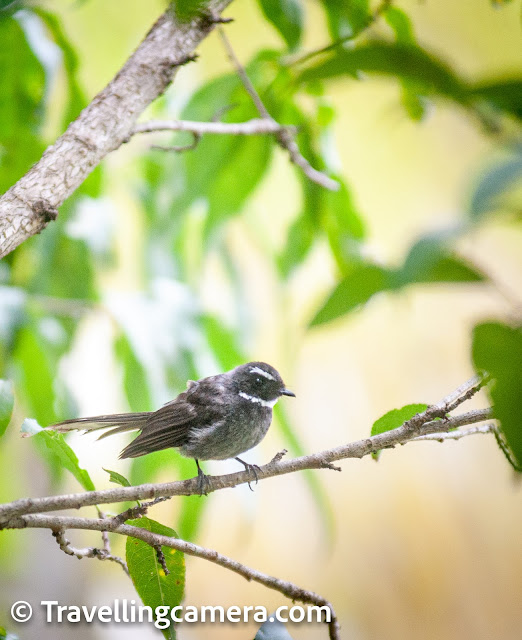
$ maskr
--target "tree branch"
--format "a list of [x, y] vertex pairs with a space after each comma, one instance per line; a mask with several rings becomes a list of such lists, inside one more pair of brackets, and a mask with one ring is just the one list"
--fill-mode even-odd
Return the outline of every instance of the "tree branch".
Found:
[[[350, 458], [361, 458], [377, 451], [412, 441], [419, 436], [450, 431], [455, 428], [491, 419], [493, 417], [491, 409], [474, 410], [457, 416], [447, 417], [448, 408], [455, 408], [475, 394], [485, 383], [487, 379], [475, 376], [436, 404], [429, 407], [397, 428], [386, 432], [313, 454], [283, 461], [279, 455], [258, 470], [259, 480], [304, 470], [330, 468], [333, 462]], [[161, 484], [150, 483], [132, 487], [121, 487], [105, 490], [45, 497], [41, 498], [24, 498], [8, 503], [0, 505], [0, 529], [7, 526], [11, 519], [24, 514], [39, 513], [67, 509], [79, 509], [86, 506], [181, 495], [192, 495], [199, 494], [198, 477]], [[247, 470], [220, 476], [208, 476], [208, 493], [222, 489], [248, 483], [251, 478]]]
[[262, 117], [264, 118], [254, 119], [240, 123], [208, 122], [198, 122], [179, 120], [165, 121], [155, 120], [137, 124], [134, 128], [131, 135], [169, 130], [172, 131], [185, 131], [200, 135], [207, 134], [250, 135], [272, 134], [281, 132], [282, 130], [290, 128], [295, 132], [295, 127], [290, 127], [281, 125], [271, 118]]
[[76, 529], [98, 531], [106, 531], [140, 539], [156, 549], [165, 546], [178, 550], [186, 554], [202, 558], [238, 574], [250, 581], [254, 581], [279, 592], [291, 599], [305, 603], [328, 607], [331, 612], [331, 620], [329, 624], [329, 634], [331, 640], [336, 640], [340, 639], [338, 621], [333, 607], [329, 601], [314, 592], [303, 589], [292, 583], [260, 572], [245, 565], [216, 551], [176, 538], [160, 535], [138, 527], [119, 523], [116, 518], [108, 519], [90, 519], [75, 517], [36, 514], [20, 516], [11, 522], [9, 528], [48, 528], [55, 530]]
[[[308, 161], [301, 153], [297, 144], [292, 134], [288, 128], [284, 128], [277, 133], [277, 140], [280, 146], [288, 151], [292, 163], [301, 168], [301, 169], [308, 179], [329, 190], [336, 191], [339, 189], [339, 183], [328, 176], [324, 173], [313, 168]], [[261, 99], [244, 68], [239, 61], [232, 47], [230, 42], [223, 29], [219, 27], [219, 33], [223, 42], [228, 55], [245, 89], [251, 98], [262, 119], [274, 121]]]
[[213, 30], [221, 12], [232, 0], [210, 0], [207, 4], [208, 13], [198, 15], [186, 23], [177, 22], [171, 9], [167, 10], [157, 21], [137, 49], [114, 78], [92, 101], [56, 142], [45, 151], [41, 159], [12, 187], [0, 199], [0, 259], [29, 237], [43, 230], [58, 214], [58, 209], [108, 153], [116, 149], [130, 137], [139, 116], [149, 104], [162, 94], [171, 82], [179, 66], [193, 59], [194, 48]]
[[[111, 555], [108, 543], [107, 532], [138, 538], [153, 547], [161, 560], [163, 546], [173, 548], [187, 554], [205, 559], [283, 594], [293, 600], [329, 608], [331, 615], [329, 626], [330, 640], [339, 640], [340, 632], [336, 614], [330, 602], [314, 592], [305, 590], [294, 584], [260, 572], [217, 552], [183, 540], [159, 535], [138, 527], [125, 524], [125, 520], [143, 515], [151, 505], [175, 495], [190, 495], [198, 492], [197, 477], [189, 480], [158, 485], [153, 484], [68, 495], [24, 499], [0, 506], [0, 529], [50, 528], [64, 553], [78, 557], [100, 557], [118, 562], [125, 568], [124, 560]], [[448, 416], [448, 411], [456, 408], [476, 394], [487, 381], [485, 377], [475, 376], [439, 402], [413, 417], [398, 428], [329, 450], [291, 460], [282, 460], [285, 451], [277, 454], [271, 462], [258, 470], [259, 479], [306, 469], [323, 468], [334, 468], [332, 462], [347, 458], [360, 458], [375, 451], [422, 439], [457, 439], [473, 433], [497, 432], [491, 424], [459, 432], [451, 430], [461, 426], [486, 420], [492, 417], [491, 409], [474, 410], [457, 416]], [[115, 502], [153, 497], [154, 501], [131, 508], [112, 518], [102, 517], [95, 519], [48, 514], [44, 512]], [[104, 549], [75, 549], [65, 537], [65, 529], [80, 529], [104, 532]], [[208, 492], [250, 481], [248, 472], [244, 472], [209, 478]]]

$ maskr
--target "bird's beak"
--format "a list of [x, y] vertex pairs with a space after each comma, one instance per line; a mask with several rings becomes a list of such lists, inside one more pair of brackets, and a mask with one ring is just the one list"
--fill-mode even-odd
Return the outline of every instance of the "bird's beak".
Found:
[[295, 393], [288, 389], [284, 388], [281, 392], [281, 395], [289, 396], [291, 397], [295, 397]]

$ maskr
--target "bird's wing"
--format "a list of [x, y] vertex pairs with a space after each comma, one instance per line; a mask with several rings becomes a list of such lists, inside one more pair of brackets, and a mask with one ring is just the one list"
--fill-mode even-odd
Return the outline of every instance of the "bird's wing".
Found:
[[155, 451], [173, 447], [180, 447], [187, 443], [191, 434], [198, 429], [207, 427], [224, 419], [227, 413], [227, 407], [226, 400], [223, 394], [223, 389], [216, 386], [212, 379], [208, 378], [190, 385], [188, 389], [156, 411], [150, 414], [140, 434], [122, 452], [119, 458], [137, 457]]
[[194, 406], [179, 398], [165, 405], [158, 410], [150, 414], [146, 424], [139, 435], [122, 451], [120, 458], [137, 457], [155, 451], [167, 448], [182, 446], [186, 441], [190, 430], [197, 416], [197, 412]]

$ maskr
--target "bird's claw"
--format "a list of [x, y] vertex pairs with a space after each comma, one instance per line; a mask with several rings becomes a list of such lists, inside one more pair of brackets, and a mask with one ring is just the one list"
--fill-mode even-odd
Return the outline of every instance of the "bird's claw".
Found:
[[[257, 485], [259, 480], [258, 472], [260, 471], [260, 467], [257, 465], [248, 463], [239, 458], [235, 457], [237, 461], [244, 465], [245, 469], [248, 473], [253, 475], [256, 483]], [[247, 481], [248, 486], [251, 491], [253, 491], [250, 481]]]

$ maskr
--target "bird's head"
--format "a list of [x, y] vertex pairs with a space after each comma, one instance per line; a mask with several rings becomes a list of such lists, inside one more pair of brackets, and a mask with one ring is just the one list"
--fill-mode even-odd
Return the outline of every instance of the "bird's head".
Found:
[[255, 403], [256, 402], [265, 406], [273, 406], [280, 396], [284, 395], [295, 397], [294, 393], [285, 387], [283, 380], [277, 370], [269, 364], [262, 362], [250, 362], [232, 370], [231, 374], [241, 396]]

